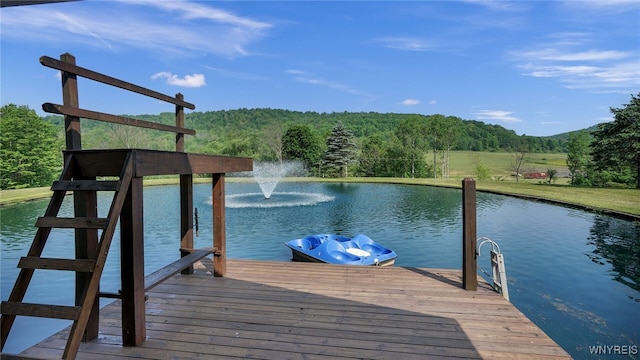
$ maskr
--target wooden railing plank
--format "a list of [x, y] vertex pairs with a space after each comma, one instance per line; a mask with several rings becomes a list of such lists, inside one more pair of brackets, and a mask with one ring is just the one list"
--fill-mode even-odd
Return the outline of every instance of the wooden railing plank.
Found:
[[96, 81], [134, 92], [173, 104], [183, 106], [194, 111], [195, 105], [188, 102], [179, 100], [173, 97], [145, 88], [116, 78], [93, 71], [79, 66], [63, 62], [59, 60], [46, 56], [42, 56], [40, 59], [40, 63], [44, 66], [71, 73]]
[[47, 228], [65, 228], [88, 229], [101, 229], [105, 227], [107, 223], [107, 218], [83, 217], [72, 218], [52, 217], [39, 217], [36, 222], [36, 227]]
[[180, 134], [195, 135], [196, 131], [192, 129], [156, 123], [137, 119], [89, 110], [50, 103], [47, 102], [42, 104], [43, 111], [50, 113], [72, 116], [119, 124], [164, 131], [174, 132]]

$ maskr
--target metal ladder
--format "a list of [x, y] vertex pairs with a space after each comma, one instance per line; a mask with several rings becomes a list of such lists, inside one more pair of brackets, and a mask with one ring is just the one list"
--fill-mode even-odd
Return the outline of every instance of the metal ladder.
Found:
[[[75, 359], [93, 309], [97, 302], [100, 280], [118, 220], [126, 198], [133, 174], [133, 163], [130, 154], [124, 161], [118, 181], [98, 181], [94, 179], [83, 180], [79, 167], [74, 162], [74, 154], [65, 154], [65, 164], [60, 179], [52, 184], [53, 195], [43, 217], [38, 218], [35, 225], [37, 229], [33, 242], [26, 257], [22, 257], [18, 262], [19, 274], [8, 300], [1, 303], [1, 346], [5, 345], [16, 316], [29, 316], [72, 320], [73, 322], [62, 359]], [[23, 299], [36, 269], [70, 271], [85, 274], [83, 290], [76, 300], [75, 306], [64, 306], [47, 304], [25, 303]], [[83, 231], [102, 231], [94, 254], [85, 259], [65, 259], [41, 257], [46, 243], [53, 228], [71, 228]], [[65, 196], [70, 190], [74, 193], [83, 192], [112, 191], [114, 196], [106, 218], [92, 217], [77, 217], [71, 218], [57, 217]]]
[[491, 244], [491, 250], [490, 255], [492, 271], [492, 274], [487, 273], [486, 271], [481, 269], [487, 276], [491, 277], [493, 283], [492, 285], [494, 289], [509, 301], [509, 295], [504, 258], [497, 243], [486, 237], [482, 237], [478, 239], [477, 256], [480, 256], [480, 247], [486, 243]]

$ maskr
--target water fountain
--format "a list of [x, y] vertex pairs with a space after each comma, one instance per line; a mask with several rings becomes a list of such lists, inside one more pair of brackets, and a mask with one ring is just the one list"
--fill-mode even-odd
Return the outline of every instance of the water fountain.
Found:
[[253, 172], [249, 175], [252, 176], [259, 186], [261, 191], [260, 193], [250, 193], [232, 194], [226, 196], [226, 206], [230, 208], [267, 208], [297, 206], [309, 206], [333, 200], [333, 196], [320, 193], [296, 192], [274, 192], [278, 184], [283, 177], [292, 176], [306, 176], [306, 171], [302, 163], [298, 162], [277, 162], [273, 163], [265, 162], [254, 162]]
[[281, 178], [285, 176], [298, 175], [302, 172], [304, 168], [302, 164], [298, 162], [254, 162], [253, 171], [253, 177], [259, 185], [265, 200], [269, 200]]

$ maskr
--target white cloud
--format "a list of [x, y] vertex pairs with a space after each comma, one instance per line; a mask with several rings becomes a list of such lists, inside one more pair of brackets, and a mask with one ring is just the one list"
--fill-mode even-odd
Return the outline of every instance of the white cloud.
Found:
[[574, 0], [570, 1], [565, 1], [561, 4], [570, 11], [574, 11], [592, 13], [602, 16], [604, 14], [615, 14], [625, 12], [637, 11], [639, 7], [639, 4], [637, 0], [600, 0], [602, 1], [587, 0], [579, 1]]
[[518, 122], [523, 121], [514, 116], [512, 116], [513, 112], [508, 111], [496, 110], [480, 110], [475, 113], [477, 120], [489, 120], [509, 123]]
[[136, 3], [138, 4], [156, 7], [165, 11], [179, 13], [186, 19], [190, 20], [197, 19], [208, 19], [213, 21], [256, 30], [272, 27], [268, 23], [256, 21], [238, 16], [226, 11], [201, 4], [187, 1], [169, 1], [147, 0], [122, 0], [130, 4]]
[[506, 1], [486, 0], [463, 0], [465, 2], [482, 6], [487, 8], [491, 10], [505, 12], [517, 12], [522, 11], [527, 9], [526, 2], [510, 2]]
[[64, 8], [64, 13], [57, 10], [65, 5], [49, 6], [23, 6], [12, 8], [3, 8], [1, 20], [3, 37], [46, 43], [56, 43], [77, 44], [117, 51], [124, 47], [148, 50], [164, 54], [184, 57], [193, 54], [213, 54], [231, 57], [248, 55], [247, 45], [261, 39], [272, 25], [268, 23], [257, 21], [215, 8], [206, 3], [194, 3], [187, 1], [135, 1], [101, 2], [80, 2]]
[[401, 104], [409, 106], [418, 105], [420, 102], [420, 100], [414, 99], [406, 99], [402, 101]]
[[385, 37], [374, 40], [374, 42], [379, 43], [383, 46], [388, 48], [411, 51], [427, 51], [433, 49], [434, 45], [427, 40], [418, 38], [404, 37]]
[[596, 50], [592, 49], [584, 51], [570, 52], [565, 52], [555, 48], [545, 48], [547, 49], [536, 50], [519, 53], [518, 56], [524, 58], [552, 61], [570, 61], [574, 62], [579, 61], [583, 62], [590, 61], [604, 61], [617, 60], [631, 57], [633, 54], [629, 52], [618, 51], [614, 50]]
[[310, 73], [301, 70], [289, 69], [284, 72], [293, 76], [295, 81], [308, 84], [321, 86], [336, 90], [354, 95], [369, 96], [363, 92], [359, 90], [342, 83], [317, 77]]
[[434, 105], [437, 104], [437, 101], [435, 100], [431, 100], [427, 103], [430, 105]]
[[176, 86], [185, 87], [195, 87], [193, 88], [201, 87], [206, 85], [205, 78], [203, 74], [199, 74], [185, 75], [182, 79], [176, 75], [169, 72], [160, 72], [155, 74], [150, 77], [154, 80], [160, 78], [166, 78], [168, 84]]
[[523, 75], [535, 77], [556, 78], [567, 88], [585, 90], [597, 92], [608, 92], [627, 93], [634, 92], [640, 85], [640, 57], [637, 51], [627, 51], [615, 49], [606, 49], [586, 48], [592, 41], [586, 33], [572, 32], [550, 34], [551, 43], [536, 45], [532, 49], [510, 52], [509, 56], [516, 62], [516, 66], [523, 71]]

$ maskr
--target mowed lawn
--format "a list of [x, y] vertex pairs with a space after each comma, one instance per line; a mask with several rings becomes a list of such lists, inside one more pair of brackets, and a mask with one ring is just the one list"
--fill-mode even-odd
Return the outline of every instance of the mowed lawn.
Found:
[[[452, 151], [450, 154], [450, 177], [475, 177], [478, 165], [482, 165], [488, 168], [490, 172], [490, 176], [495, 180], [515, 181], [515, 172], [514, 168], [515, 160], [515, 153], [494, 152]], [[546, 171], [549, 169], [556, 169], [560, 175], [568, 176], [569, 172], [566, 162], [567, 155], [563, 153], [541, 154], [543, 153], [530, 153], [525, 155], [523, 163], [521, 167], [521, 172], [536, 171]], [[432, 154], [427, 157], [429, 163], [433, 162]], [[558, 183], [563, 182], [559, 177]], [[438, 162], [440, 165], [440, 160], [438, 155]], [[536, 183], [541, 180], [535, 180]]]

